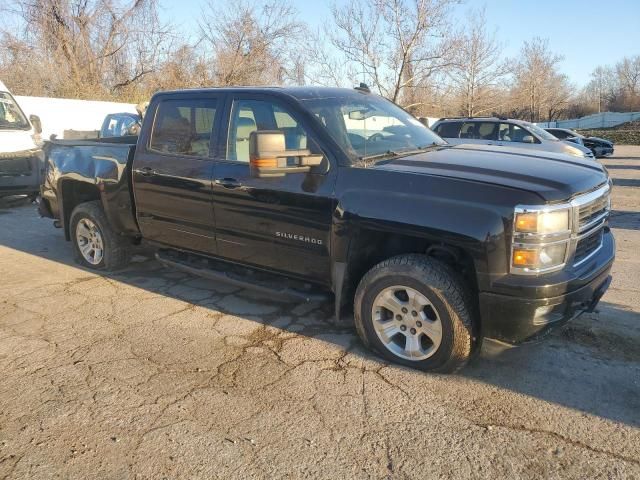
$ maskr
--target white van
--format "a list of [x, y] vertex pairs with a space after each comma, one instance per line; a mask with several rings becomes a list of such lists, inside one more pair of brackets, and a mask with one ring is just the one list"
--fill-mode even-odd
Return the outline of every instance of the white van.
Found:
[[12, 195], [29, 195], [35, 198], [39, 191], [43, 169], [42, 153], [40, 147], [40, 135], [42, 130], [39, 117], [32, 115], [27, 117], [4, 84], [0, 80], [0, 197]]

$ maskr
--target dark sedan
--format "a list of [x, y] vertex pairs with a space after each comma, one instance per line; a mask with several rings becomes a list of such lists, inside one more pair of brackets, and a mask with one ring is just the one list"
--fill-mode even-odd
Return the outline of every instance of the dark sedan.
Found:
[[614, 146], [613, 142], [599, 137], [586, 137], [575, 131], [563, 128], [547, 128], [544, 129], [561, 140], [571, 141], [583, 145], [591, 150], [596, 158], [608, 156], [614, 153]]

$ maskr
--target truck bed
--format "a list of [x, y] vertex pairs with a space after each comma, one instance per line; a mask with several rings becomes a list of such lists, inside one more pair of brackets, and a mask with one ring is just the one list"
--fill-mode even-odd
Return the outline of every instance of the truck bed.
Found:
[[105, 212], [114, 229], [120, 233], [130, 235], [137, 235], [139, 231], [135, 217], [135, 208], [133, 200], [131, 181], [131, 166], [136, 145], [137, 137], [130, 136], [99, 139], [73, 140], [55, 140], [47, 141], [44, 146], [45, 174], [41, 192], [42, 198], [40, 213], [44, 216], [60, 219], [64, 226], [67, 222], [71, 213], [69, 206], [76, 204], [64, 193], [67, 186], [74, 185], [74, 196], [78, 191], [78, 184], [83, 184], [80, 191], [85, 191], [87, 195], [95, 195], [91, 199], [101, 200]]

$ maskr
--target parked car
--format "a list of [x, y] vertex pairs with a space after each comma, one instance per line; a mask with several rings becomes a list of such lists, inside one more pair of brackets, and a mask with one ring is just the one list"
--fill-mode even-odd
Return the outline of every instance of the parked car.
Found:
[[104, 120], [99, 134], [100, 138], [107, 138], [131, 135], [139, 133], [139, 128], [141, 121], [140, 115], [128, 112], [124, 112], [122, 113], [115, 113], [107, 115]]
[[547, 128], [545, 130], [560, 139], [579, 143], [592, 151], [593, 155], [597, 158], [608, 156], [613, 154], [614, 150], [614, 143], [605, 139], [597, 137], [587, 137], [579, 133], [569, 129], [559, 128]]
[[593, 153], [589, 149], [579, 145], [560, 141], [554, 136], [533, 124], [525, 121], [493, 117], [476, 117], [472, 118], [443, 118], [436, 122], [431, 129], [451, 144], [479, 144], [499, 146], [506, 146], [566, 154], [578, 157], [584, 157], [593, 159]]
[[39, 118], [33, 115], [28, 119], [12, 95], [4, 84], [0, 81], [0, 197], [12, 195], [24, 195], [37, 196], [40, 187], [43, 168], [42, 152], [39, 146], [39, 136], [42, 131]]
[[163, 264], [220, 282], [228, 282], [294, 301], [333, 299], [337, 318], [346, 321], [352, 305], [356, 330], [364, 343], [391, 361], [421, 369], [448, 372], [461, 368], [478, 350], [484, 337], [515, 343], [536, 339], [585, 311], [592, 311], [608, 286], [615, 248], [613, 235], [608, 226], [610, 183], [605, 169], [597, 162], [565, 155], [481, 145], [451, 146], [395, 104], [364, 90], [266, 87], [187, 90], [155, 94], [135, 145], [126, 137], [89, 141], [52, 141], [45, 146], [47, 177], [42, 189], [41, 214], [57, 220], [81, 265], [101, 271], [126, 266], [133, 243], [146, 242]]

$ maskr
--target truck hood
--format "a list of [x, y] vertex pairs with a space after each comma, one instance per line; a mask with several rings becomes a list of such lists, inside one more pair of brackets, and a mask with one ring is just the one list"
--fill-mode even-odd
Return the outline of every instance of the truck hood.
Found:
[[6, 154], [16, 152], [20, 152], [37, 148], [32, 137], [32, 131], [20, 130], [0, 130], [0, 154]]
[[372, 168], [405, 172], [407, 173], [449, 177], [475, 182], [494, 184], [516, 189], [524, 190], [538, 194], [547, 202], [552, 202], [566, 200], [579, 193], [591, 190], [607, 181], [608, 175], [605, 169], [598, 163], [591, 160], [562, 154], [524, 149], [467, 144], [454, 146], [444, 146], [437, 149], [378, 163]]

